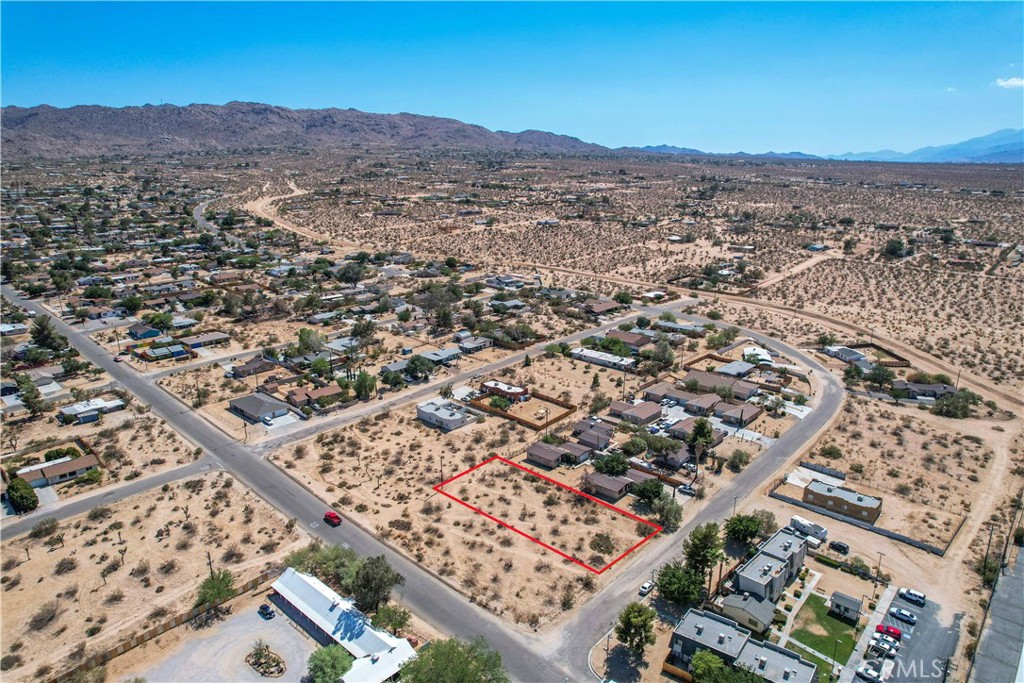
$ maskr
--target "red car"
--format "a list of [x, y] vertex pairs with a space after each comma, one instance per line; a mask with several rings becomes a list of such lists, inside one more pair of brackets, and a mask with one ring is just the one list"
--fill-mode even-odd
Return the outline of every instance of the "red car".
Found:
[[901, 630], [893, 626], [879, 624], [876, 628], [876, 632], [879, 633], [884, 634], [898, 641], [901, 640], [902, 634]]
[[339, 526], [342, 522], [342, 518], [336, 512], [332, 511], [328, 511], [324, 516], [324, 522], [329, 525], [333, 527]]

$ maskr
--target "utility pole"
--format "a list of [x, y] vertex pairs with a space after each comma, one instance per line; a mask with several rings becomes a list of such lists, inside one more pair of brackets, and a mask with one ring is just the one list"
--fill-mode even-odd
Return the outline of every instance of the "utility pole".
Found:
[[984, 557], [983, 562], [983, 569], [982, 573], [983, 583], [986, 581], [987, 567], [992, 537], [994, 529], [994, 525], [990, 523], [989, 526], [989, 534]]
[[736, 513], [736, 506], [737, 500], [739, 496], [734, 496], [733, 499], [733, 503], [732, 516], [735, 517]]
[[876, 568], [875, 576], [873, 582], [874, 586], [873, 593], [873, 598], [877, 592], [877, 588], [880, 577], [880, 567], [883, 555], [885, 554], [880, 551], [878, 552], [879, 558]]
[[205, 550], [207, 558], [210, 575], [212, 579], [214, 572], [212, 562], [212, 558], [209, 550]]

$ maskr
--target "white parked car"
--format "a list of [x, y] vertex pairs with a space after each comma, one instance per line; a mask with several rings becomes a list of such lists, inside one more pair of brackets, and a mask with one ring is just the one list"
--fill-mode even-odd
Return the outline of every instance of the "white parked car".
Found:
[[639, 590], [639, 595], [644, 596], [648, 595], [654, 588], [654, 583], [651, 581], [647, 581], [642, 584]]
[[857, 677], [870, 683], [881, 683], [882, 679], [882, 673], [869, 665], [865, 664], [857, 668], [855, 673]]
[[906, 588], [901, 588], [898, 592], [899, 597], [907, 601], [922, 607], [926, 605], [927, 602], [925, 594], [914, 589]]

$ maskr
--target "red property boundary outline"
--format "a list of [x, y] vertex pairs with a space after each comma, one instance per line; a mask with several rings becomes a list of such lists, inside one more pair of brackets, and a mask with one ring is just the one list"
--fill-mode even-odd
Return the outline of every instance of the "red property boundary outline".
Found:
[[[498, 524], [526, 538], [597, 575], [602, 574], [624, 558], [663, 530], [663, 527], [551, 478], [500, 456], [496, 455], [434, 486], [433, 490]], [[584, 497], [631, 519], [651, 527], [654, 531], [629, 548], [600, 570], [596, 569], [534, 537], [455, 496], [443, 490], [444, 486], [496, 460], [500, 461], [550, 483]]]

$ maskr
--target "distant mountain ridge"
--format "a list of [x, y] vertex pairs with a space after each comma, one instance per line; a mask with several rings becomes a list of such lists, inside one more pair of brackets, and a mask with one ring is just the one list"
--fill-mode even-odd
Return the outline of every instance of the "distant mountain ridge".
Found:
[[[947, 145], [926, 147], [907, 153], [902, 153], [891, 150], [823, 156], [812, 155], [799, 152], [779, 153], [773, 152], [750, 154], [742, 152], [730, 154], [715, 154], [715, 156], [724, 156], [820, 160], [872, 161], [916, 163], [1024, 163], [1024, 129], [1004, 129], [990, 134]], [[694, 149], [675, 147], [668, 145], [627, 148], [650, 153], [696, 156], [713, 154]]]
[[148, 105], [118, 108], [90, 105], [61, 108], [44, 105], [27, 108], [13, 106], [3, 107], [0, 129], [4, 158], [61, 157], [268, 149], [309, 148], [342, 148], [357, 144], [423, 149], [444, 148], [565, 154], [651, 154], [805, 160], [834, 160], [939, 163], [1024, 163], [1024, 130], [1007, 129], [961, 142], [902, 153], [889, 150], [822, 157], [799, 152], [714, 154], [691, 148], [663, 145], [612, 149], [565, 135], [535, 130], [517, 132], [496, 131], [453, 119], [412, 114], [378, 114], [349, 109], [293, 109], [258, 103], [232, 102], [225, 105]]
[[374, 114], [351, 109], [292, 109], [256, 103], [232, 102], [225, 105], [149, 105], [119, 108], [96, 106], [57, 108], [45, 105], [28, 108], [10, 106], [2, 108], [2, 144], [6, 157], [58, 157], [148, 153], [155, 154], [264, 148], [324, 148], [349, 146], [354, 143], [392, 145], [408, 148], [440, 147], [559, 153], [608, 153], [608, 149], [573, 137], [532, 130], [515, 133], [495, 131], [453, 119], [409, 114]]

